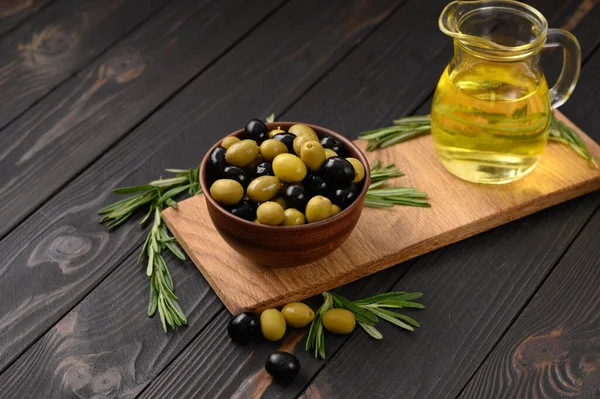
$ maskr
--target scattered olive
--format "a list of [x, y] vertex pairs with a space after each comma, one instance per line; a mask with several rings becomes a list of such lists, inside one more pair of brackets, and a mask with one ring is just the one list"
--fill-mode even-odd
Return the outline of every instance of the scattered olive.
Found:
[[269, 355], [265, 363], [265, 371], [272, 376], [274, 380], [288, 385], [298, 374], [300, 372], [301, 366], [300, 362], [296, 356], [288, 352], [276, 351]]
[[326, 159], [327, 159], [334, 156], [338, 156], [338, 154], [333, 150], [328, 148], [324, 148], [325, 155]]
[[232, 205], [238, 203], [242, 198], [244, 194], [244, 189], [241, 184], [237, 181], [232, 179], [219, 179], [212, 184], [210, 188], [210, 193], [213, 199], [220, 204], [225, 205]]
[[224, 169], [227, 165], [226, 158], [226, 149], [220, 146], [216, 148], [211, 152], [208, 163], [208, 168], [213, 177], [217, 178], [221, 178]]
[[306, 192], [306, 188], [300, 184], [291, 184], [285, 188], [284, 195], [285, 200], [288, 207], [297, 209], [301, 211], [304, 211], [309, 198]]
[[265, 176], [274, 176], [274, 174], [272, 168], [271, 163], [265, 162], [263, 162], [256, 166], [254, 174], [256, 177]]
[[350, 157], [345, 159], [350, 162], [352, 165], [354, 169], [354, 178], [353, 183], [358, 183], [363, 180], [363, 179], [365, 175], [365, 170], [363, 165], [359, 160], [355, 158]]
[[321, 166], [326, 159], [324, 150], [320, 143], [316, 141], [307, 141], [302, 145], [301, 150], [301, 158], [302, 160], [310, 170], [315, 171], [319, 170]]
[[278, 203], [283, 209], [285, 209], [287, 208], [287, 204], [285, 199], [283, 196], [279, 196], [275, 198], [271, 201]]
[[347, 208], [357, 198], [358, 194], [358, 189], [355, 183], [352, 183], [344, 187], [337, 188], [333, 191], [332, 198], [332, 202], [338, 205], [343, 209]]
[[332, 206], [331, 202], [328, 198], [321, 196], [315, 196], [308, 201], [305, 212], [306, 218], [309, 223], [313, 223], [328, 218], [332, 215]]
[[305, 134], [310, 136], [314, 140], [319, 140], [317, 135], [315, 131], [310, 127], [306, 125], [302, 124], [298, 124], [291, 126], [288, 130], [288, 132], [297, 135], [295, 136], [303, 135]]
[[289, 152], [288, 151], [287, 146], [280, 141], [273, 139], [268, 139], [263, 142], [260, 146], [260, 153], [264, 161], [271, 162], [277, 155]]
[[271, 201], [267, 201], [259, 205], [256, 213], [259, 223], [262, 224], [276, 226], [282, 223], [284, 219], [284, 211], [283, 207], [279, 204]]
[[296, 137], [296, 135], [289, 133], [280, 133], [273, 136], [273, 139], [280, 141], [285, 144], [288, 149], [289, 154], [294, 152], [294, 148], [293, 144]]
[[228, 136], [224, 138], [221, 144], [221, 146], [227, 149], [233, 144], [241, 141], [238, 137], [234, 136]]
[[306, 221], [304, 214], [298, 210], [294, 208], [287, 208], [284, 212], [284, 219], [282, 223], [283, 226], [295, 226], [304, 225]]
[[269, 138], [273, 138], [276, 135], [282, 133], [287, 133], [279, 127], [275, 128], [277, 129], [271, 129], [273, 130], [269, 131]]
[[294, 328], [300, 328], [305, 326], [312, 322], [314, 318], [315, 314], [313, 310], [307, 305], [301, 302], [293, 302], [286, 305], [281, 311], [288, 325]]
[[292, 154], [284, 153], [286, 154], [280, 154], [276, 156], [272, 163], [273, 170], [275, 174], [282, 182], [287, 183], [299, 182], [303, 180], [307, 172], [306, 166], [299, 157]]
[[345, 159], [338, 156], [326, 159], [321, 168], [321, 171], [325, 180], [333, 182], [342, 183], [348, 183], [353, 181], [355, 177], [354, 169], [351, 163]]
[[337, 205], [336, 204], [332, 204], [332, 216], [333, 216], [341, 212], [341, 208]]
[[350, 311], [345, 309], [337, 308], [328, 310], [323, 316], [322, 319], [324, 327], [329, 331], [336, 334], [348, 334], [353, 331], [356, 321], [354, 314]]
[[226, 151], [226, 161], [230, 164], [236, 166], [243, 167], [248, 165], [256, 158], [259, 153], [259, 148], [257, 144], [254, 140], [245, 139], [231, 145]]
[[243, 201], [229, 208], [230, 212], [235, 215], [242, 218], [247, 220], [252, 221], [256, 218], [257, 209], [258, 207], [258, 203], [252, 200], [241, 200]]
[[277, 341], [281, 339], [284, 335], [286, 331], [286, 324], [285, 319], [281, 313], [276, 309], [268, 309], [263, 311], [260, 317], [260, 324], [262, 333], [265, 338], [270, 341]]
[[247, 139], [250, 139], [256, 141], [258, 145], [269, 137], [268, 133], [268, 129], [265, 123], [258, 119], [252, 119], [246, 124], [245, 129], [245, 135]]
[[344, 151], [345, 153], [344, 148], [340, 140], [337, 138], [333, 136], [326, 136], [321, 139], [320, 142], [323, 147], [326, 148], [330, 149], [336, 152], [336, 154], [342, 154]]
[[223, 177], [227, 179], [232, 179], [238, 181], [243, 187], [247, 187], [250, 181], [250, 180], [246, 172], [242, 168], [235, 166], [228, 166], [224, 168]]
[[274, 176], [261, 176], [251, 181], [247, 189], [247, 193], [248, 197], [255, 201], [259, 202], [263, 202], [268, 201], [276, 196], [282, 186], [278, 178]]
[[260, 323], [258, 317], [252, 313], [240, 313], [231, 319], [228, 325], [228, 334], [231, 339], [241, 345], [247, 345], [252, 340], [259, 336], [260, 328]]

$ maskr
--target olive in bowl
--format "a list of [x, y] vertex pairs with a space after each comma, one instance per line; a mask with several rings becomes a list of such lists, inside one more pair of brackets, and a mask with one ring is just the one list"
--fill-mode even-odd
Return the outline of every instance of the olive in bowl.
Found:
[[[257, 219], [250, 221], [251, 213], [238, 211], [239, 217], [231, 213], [231, 209], [238, 209], [240, 205], [222, 205], [211, 194], [211, 186], [218, 180], [223, 178], [223, 174], [215, 170], [223, 166], [222, 139], [212, 147], [202, 161], [200, 171], [200, 183], [211, 219], [216, 229], [225, 241], [237, 252], [258, 264], [273, 267], [288, 267], [311, 263], [328, 255], [340, 246], [352, 232], [360, 217], [370, 180], [370, 173], [368, 163], [363, 153], [352, 141], [337, 133], [319, 126], [292, 122], [275, 122], [266, 124], [268, 131], [296, 132], [306, 139], [301, 142], [310, 155], [303, 157], [295, 152], [279, 153], [273, 157], [271, 168], [263, 164], [257, 172], [257, 167], [248, 162], [252, 155], [259, 157], [258, 145], [240, 144], [248, 139], [243, 128], [229, 135], [239, 138], [240, 142], [229, 139], [226, 144], [232, 143], [226, 151], [234, 147], [232, 160], [254, 178], [247, 186], [246, 195], [241, 201], [253, 200], [261, 204], [272, 202], [261, 208], [261, 219], [267, 223], [281, 223], [277, 225], [263, 224]], [[354, 170], [352, 163], [341, 157], [331, 160], [325, 157], [320, 142], [324, 137], [334, 137], [340, 145], [339, 150], [362, 165], [364, 170]], [[229, 178], [239, 185], [229, 182], [224, 187], [228, 193], [215, 193], [231, 203], [238, 198], [241, 185], [230, 173]], [[269, 150], [273, 147], [275, 151], [266, 151], [268, 157], [284, 149], [269, 142], [265, 146]], [[274, 203], [279, 197], [283, 197], [284, 214], [282, 219], [280, 210]], [[325, 197], [312, 202], [308, 209], [310, 217], [305, 218], [306, 206], [311, 199], [318, 196]], [[322, 209], [328, 198], [331, 203], [331, 212]], [[356, 176], [363, 177], [358, 183], [352, 183]], [[310, 167], [303, 168], [303, 161], [309, 162]], [[312, 131], [318, 137], [315, 141]], [[300, 186], [304, 187], [304, 197]], [[330, 184], [331, 189], [324, 190]], [[217, 156], [210, 156], [215, 151]], [[260, 163], [269, 162], [262, 159]], [[284, 133], [276, 133], [274, 137]]]

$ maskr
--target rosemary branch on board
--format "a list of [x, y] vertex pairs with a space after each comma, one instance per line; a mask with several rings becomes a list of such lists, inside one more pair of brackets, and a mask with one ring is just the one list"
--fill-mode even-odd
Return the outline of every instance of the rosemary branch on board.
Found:
[[[381, 128], [363, 132], [359, 136], [360, 139], [367, 140], [367, 151], [373, 151], [379, 148], [386, 148], [425, 134], [429, 134], [431, 130], [431, 120], [429, 115], [423, 116], [411, 116], [393, 120], [393, 126]], [[551, 126], [549, 135], [549, 139], [570, 146], [575, 153], [587, 161], [590, 168], [597, 168], [598, 165], [586, 145], [576, 132], [561, 121], [557, 121], [553, 113], [551, 120]]]
[[380, 168], [380, 162], [378, 158], [373, 164], [371, 168], [371, 183], [368, 191], [365, 197], [365, 206], [375, 208], [389, 208], [395, 205], [401, 205], [421, 207], [429, 207], [431, 206], [427, 199], [427, 193], [417, 191], [415, 187], [380, 187], [392, 178], [405, 176], [394, 164], [389, 164]]
[[392, 310], [405, 308], [424, 309], [424, 305], [414, 301], [423, 295], [419, 292], [410, 293], [406, 292], [392, 292], [376, 295], [355, 301], [351, 301], [337, 294], [325, 292], [323, 294], [324, 302], [318, 310], [308, 332], [305, 348], [308, 351], [314, 351], [315, 358], [326, 359], [325, 344], [325, 333], [322, 318], [327, 311], [333, 308], [345, 308], [353, 313], [359, 326], [374, 339], [382, 339], [383, 335], [374, 325], [382, 319], [408, 331], [413, 331], [421, 325], [410, 317]]

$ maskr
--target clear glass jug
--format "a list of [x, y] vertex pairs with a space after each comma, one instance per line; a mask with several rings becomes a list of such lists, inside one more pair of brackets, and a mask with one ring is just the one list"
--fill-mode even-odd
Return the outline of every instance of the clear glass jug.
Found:
[[[568, 32], [558, 29], [548, 29], [547, 22], [539, 11], [523, 3], [509, 0], [477, 0], [473, 1], [453, 1], [443, 11], [439, 20], [440, 29], [454, 40], [454, 57], [441, 76], [434, 96], [431, 113], [433, 138], [438, 156], [447, 170], [460, 178], [477, 183], [501, 184], [519, 179], [534, 169], [547, 144], [552, 109], [562, 105], [571, 95], [580, 74], [581, 52], [577, 39]], [[540, 65], [540, 54], [544, 47], [563, 47], [563, 69], [555, 86], [549, 89]]]

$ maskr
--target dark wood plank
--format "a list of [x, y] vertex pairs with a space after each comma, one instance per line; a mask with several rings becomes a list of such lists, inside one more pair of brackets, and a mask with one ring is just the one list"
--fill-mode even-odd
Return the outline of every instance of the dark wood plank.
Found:
[[80, 68], [111, 45], [121, 37], [142, 22], [150, 15], [171, 0], [151, 0], [140, 2], [121, 0], [96, 1], [92, 0], [60, 0], [51, 4], [19, 27], [0, 40], [0, 122], [0, 129]]
[[[61, 360], [78, 358], [78, 350], [70, 351], [69, 346], [45, 346], [43, 340], [33, 343], [118, 266], [137, 270], [131, 299], [146, 307], [148, 282], [142, 270], [127, 256], [139, 249], [146, 231], [132, 222], [110, 234], [98, 222], [97, 209], [113, 199], [109, 190], [118, 185], [129, 185], [156, 178], [167, 167], [188, 167], [196, 164], [206, 149], [221, 136], [241, 125], [252, 115], [266, 115], [273, 109], [281, 109], [298, 97], [402, 2], [376, 1], [350, 3], [339, 0], [324, 9], [321, 1], [288, 3], [210, 69], [199, 77], [137, 129], [121, 141], [98, 161], [10, 234], [0, 244], [0, 252], [5, 260], [0, 271], [0, 367], [6, 367], [33, 342], [32, 347], [0, 377], [0, 386], [4, 386], [16, 378], [23, 391], [35, 396], [36, 387], [51, 386], [50, 381], [56, 381], [52, 389], [72, 391], [73, 387], [60, 385], [67, 369], [61, 366]], [[97, 302], [84, 304], [93, 312], [86, 318], [65, 316], [76, 322], [87, 320], [95, 326], [73, 326], [73, 330], [60, 330], [67, 341], [68, 331], [81, 331], [88, 342], [118, 332], [126, 324], [137, 330], [127, 333], [141, 342], [142, 351], [158, 352], [168, 360], [176, 355], [168, 345], [173, 334], [157, 333], [154, 337], [148, 333], [151, 325], [159, 329], [159, 320], [148, 320], [143, 311], [119, 313], [103, 305], [109, 298], [122, 299], [124, 294], [122, 278], [110, 276], [105, 282], [111, 294], [96, 297]], [[206, 295], [201, 309], [217, 297], [205, 286], [193, 284], [186, 291], [183, 279], [200, 277], [195, 269], [186, 267], [184, 276], [176, 279], [177, 292], [192, 322], [197, 316], [199, 322], [177, 332], [185, 335], [188, 341], [210, 321], [210, 312], [191, 313], [186, 299]], [[85, 361], [89, 363], [105, 352], [107, 361], [115, 361], [110, 370], [119, 370], [122, 362], [111, 348], [117, 347], [118, 337]], [[27, 374], [43, 383], [26, 382], [13, 373], [24, 367], [40, 370]], [[290, 24], [309, 23], [306, 29], [279, 30], [282, 19]], [[129, 309], [126, 299], [120, 306]], [[145, 367], [138, 360], [135, 367]]]
[[460, 398], [481, 398], [538, 397], [542, 398], [567, 397], [593, 398], [600, 396], [600, 267], [600, 247], [597, 242], [600, 229], [600, 212], [596, 212], [547, 280], [469, 383]]
[[45, 5], [54, 0], [4, 0], [0, 5], [0, 36], [16, 26], [28, 17], [36, 12]]
[[[267, 14], [283, 1], [273, 0], [256, 4], [228, 1], [224, 2], [179, 0], [171, 4], [128, 37], [121, 41], [79, 73], [26, 112], [0, 134], [0, 168], [3, 178], [0, 184], [0, 202], [4, 204], [0, 211], [0, 238], [4, 235], [60, 188], [123, 136], [210, 63], [221, 56]], [[34, 191], [26, 190], [33, 185], [38, 188]]]

